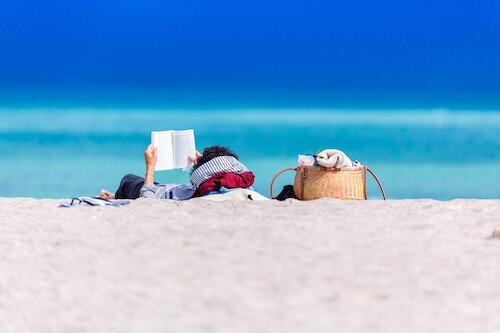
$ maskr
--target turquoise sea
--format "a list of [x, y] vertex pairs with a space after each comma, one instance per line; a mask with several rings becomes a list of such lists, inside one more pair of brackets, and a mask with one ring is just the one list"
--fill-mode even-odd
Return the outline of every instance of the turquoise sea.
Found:
[[[151, 130], [195, 128], [198, 149], [214, 144], [225, 145], [236, 151], [244, 163], [257, 174], [256, 189], [267, 196], [272, 175], [283, 167], [295, 165], [298, 154], [314, 153], [322, 148], [338, 148], [375, 170], [381, 179], [390, 198], [428, 198], [441, 199], [464, 198], [500, 198], [500, 113], [495, 111], [404, 110], [278, 109], [212, 109], [208, 110], [79, 108], [0, 108], [0, 197], [45, 197], [58, 198], [96, 194], [102, 188], [115, 189], [122, 175], [129, 173], [144, 174], [143, 150], [149, 142]], [[179, 170], [158, 173], [157, 178], [161, 182], [185, 182], [188, 176]], [[373, 198], [379, 197], [374, 182], [369, 183], [369, 195]], [[282, 178], [280, 185], [292, 182], [292, 173]]]

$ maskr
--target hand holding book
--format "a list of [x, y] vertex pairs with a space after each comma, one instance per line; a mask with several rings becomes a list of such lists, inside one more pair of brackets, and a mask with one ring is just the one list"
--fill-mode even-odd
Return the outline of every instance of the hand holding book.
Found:
[[197, 149], [195, 155], [192, 155], [188, 156], [188, 160], [192, 165], [196, 165], [200, 157], [201, 159], [202, 155]]
[[157, 163], [158, 159], [157, 148], [150, 144], [146, 149], [144, 153], [145, 160], [146, 166], [146, 171], [144, 183], [146, 185], [152, 185], [154, 182], [154, 176], [155, 166]]
[[157, 164], [158, 158], [157, 152], [157, 148], [153, 147], [153, 146], [151, 143], [146, 149], [144, 153], [145, 160], [146, 164], [146, 166], [153, 167]]

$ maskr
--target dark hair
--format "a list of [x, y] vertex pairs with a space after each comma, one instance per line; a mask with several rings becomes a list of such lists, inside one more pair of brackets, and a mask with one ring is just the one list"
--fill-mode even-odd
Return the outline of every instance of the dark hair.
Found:
[[237, 159], [238, 159], [238, 156], [232, 151], [229, 148], [220, 146], [219, 145], [216, 145], [205, 148], [204, 150], [201, 157], [198, 159], [197, 163], [193, 168], [193, 170], [207, 162], [216, 157], [223, 156], [231, 156]]

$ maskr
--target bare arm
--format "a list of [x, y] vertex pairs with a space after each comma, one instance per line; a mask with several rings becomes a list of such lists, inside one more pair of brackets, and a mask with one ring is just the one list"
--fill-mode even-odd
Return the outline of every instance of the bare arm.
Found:
[[146, 149], [144, 153], [145, 162], [146, 166], [146, 171], [144, 184], [146, 185], [150, 185], [154, 184], [154, 170], [157, 160], [157, 148], [155, 148], [151, 145], [149, 145]]

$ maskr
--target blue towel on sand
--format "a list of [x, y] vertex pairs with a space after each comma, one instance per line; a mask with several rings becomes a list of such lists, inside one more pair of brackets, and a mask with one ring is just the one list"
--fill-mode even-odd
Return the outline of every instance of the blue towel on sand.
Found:
[[129, 204], [131, 200], [121, 199], [105, 199], [93, 197], [82, 197], [76, 198], [77, 197], [67, 200], [61, 202], [59, 207], [64, 207], [66, 208], [78, 206], [109, 206], [118, 207]]

